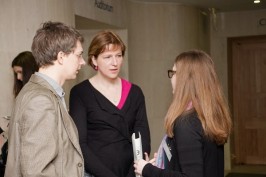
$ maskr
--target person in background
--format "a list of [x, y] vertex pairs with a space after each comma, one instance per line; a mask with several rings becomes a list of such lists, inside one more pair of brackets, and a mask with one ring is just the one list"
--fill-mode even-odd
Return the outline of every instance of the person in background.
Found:
[[173, 66], [172, 70], [168, 70], [168, 76], [171, 80], [173, 91], [173, 99], [166, 115], [164, 125], [165, 125], [166, 135], [163, 139], [158, 151], [155, 166], [144, 160], [134, 161], [135, 172], [145, 177], [224, 177], [224, 146], [230, 134], [231, 128], [231, 120], [228, 106], [225, 99], [215, 70], [213, 61], [209, 55], [202, 51], [196, 50], [191, 50], [178, 55]]
[[[14, 97], [16, 97], [22, 88], [28, 81], [32, 74], [39, 70], [38, 69], [37, 65], [33, 56], [31, 52], [29, 51], [24, 51], [20, 53], [13, 59], [11, 66], [14, 73], [14, 80], [13, 91]], [[8, 144], [7, 140], [8, 136], [8, 132], [9, 120], [10, 120], [9, 116], [5, 116], [0, 118], [0, 150], [1, 148], [0, 154], [1, 158], [0, 159], [0, 177], [3, 177], [5, 172], [5, 166], [7, 158], [7, 154]]]
[[119, 75], [124, 58], [126, 47], [118, 35], [111, 31], [100, 31], [93, 39], [88, 50], [88, 64], [97, 72], [94, 76], [85, 80], [72, 88], [70, 94], [70, 114], [77, 126], [79, 133], [79, 140], [84, 157], [85, 163], [85, 168], [87, 172], [96, 177], [135, 177], [133, 165], [133, 151], [131, 137], [133, 133], [141, 133], [143, 152], [150, 153], [150, 134], [146, 112], [145, 101], [142, 91], [138, 86], [118, 76]]
[[20, 53], [13, 59], [11, 66], [14, 72], [14, 80], [13, 93], [15, 97], [16, 97], [22, 88], [29, 80], [32, 74], [34, 74], [37, 70], [38, 72], [38, 67], [34, 58], [31, 51], [25, 51]]
[[31, 49], [34, 57], [39, 68], [39, 71], [32, 75], [29, 81], [21, 90], [16, 98], [15, 106], [12, 112], [9, 129], [9, 136], [8, 155], [5, 174], [5, 177], [62, 177], [84, 177], [84, 163], [83, 156], [78, 141], [78, 133], [75, 125], [66, 108], [64, 98], [64, 92], [62, 87], [66, 80], [75, 79], [78, 72], [81, 67], [85, 62], [82, 56], [83, 50], [82, 46], [83, 38], [81, 34], [75, 29], [60, 22], [45, 22], [40, 29], [38, 29], [34, 37]]

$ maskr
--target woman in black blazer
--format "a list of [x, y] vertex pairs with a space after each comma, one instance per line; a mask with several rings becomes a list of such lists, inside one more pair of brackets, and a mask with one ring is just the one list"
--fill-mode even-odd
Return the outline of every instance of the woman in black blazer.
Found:
[[135, 177], [133, 165], [133, 151], [131, 139], [132, 133], [140, 132], [142, 138], [143, 152], [150, 153], [150, 134], [146, 112], [144, 96], [141, 89], [136, 85], [118, 76], [123, 62], [126, 48], [119, 36], [110, 31], [102, 31], [94, 37], [89, 48], [89, 63], [96, 71], [96, 75], [78, 84], [71, 89], [70, 98], [70, 114], [76, 124], [79, 133], [80, 145], [84, 156], [86, 172], [96, 177]]
[[226, 142], [231, 130], [231, 121], [228, 106], [225, 100], [214, 68], [214, 64], [209, 55], [202, 51], [193, 50], [187, 52], [181, 53], [176, 59], [172, 70], [168, 70], [168, 76], [171, 80], [173, 91], [173, 99], [166, 115], [165, 122], [166, 135], [163, 139], [158, 151], [155, 166], [143, 160], [136, 161], [134, 165], [136, 173], [146, 177], [224, 177], [224, 143]]

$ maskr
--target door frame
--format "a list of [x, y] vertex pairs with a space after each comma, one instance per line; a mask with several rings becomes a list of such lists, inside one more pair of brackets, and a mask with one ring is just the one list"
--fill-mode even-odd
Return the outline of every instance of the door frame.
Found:
[[266, 35], [258, 35], [254, 36], [249, 36], [231, 37], [227, 38], [227, 58], [228, 76], [228, 101], [232, 117], [233, 126], [232, 129], [232, 133], [230, 137], [230, 151], [231, 163], [231, 167], [233, 167], [237, 165], [234, 160], [235, 160], [235, 153], [236, 155], [235, 149], [236, 151], [235, 144], [235, 137], [234, 133], [236, 130], [234, 126], [234, 124], [236, 120], [233, 115], [234, 115], [233, 98], [233, 56], [233, 44], [234, 42], [243, 41], [254, 40], [258, 40], [262, 38], [266, 38]]

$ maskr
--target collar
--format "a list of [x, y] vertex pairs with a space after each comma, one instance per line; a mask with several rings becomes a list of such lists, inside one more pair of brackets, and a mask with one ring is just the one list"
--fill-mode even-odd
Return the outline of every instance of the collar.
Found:
[[65, 94], [64, 90], [63, 89], [55, 80], [48, 76], [39, 72], [35, 72], [36, 75], [42, 78], [48, 82], [56, 92], [60, 98], [63, 98]]

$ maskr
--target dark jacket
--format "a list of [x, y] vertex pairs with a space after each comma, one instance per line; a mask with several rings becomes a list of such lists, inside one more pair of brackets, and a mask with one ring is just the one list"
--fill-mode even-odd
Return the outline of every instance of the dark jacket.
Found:
[[175, 123], [174, 130], [174, 137], [165, 139], [168, 145], [172, 155], [171, 161], [166, 161], [166, 169], [164, 170], [155, 167], [148, 163], [144, 168], [142, 173], [144, 177], [224, 177], [224, 149], [223, 145], [218, 145], [214, 142], [209, 140], [203, 133], [202, 125], [195, 111], [190, 113], [177, 119]]
[[140, 88], [133, 84], [124, 105], [121, 110], [114, 105], [96, 89], [91, 84], [87, 79], [71, 89], [70, 98], [70, 113], [78, 129], [81, 148], [85, 159], [85, 170], [97, 177], [127, 177], [125, 176], [135, 177], [133, 166], [133, 152], [131, 138], [133, 132], [140, 132], [142, 137], [143, 152], [150, 153], [150, 135], [146, 113], [144, 96]]

